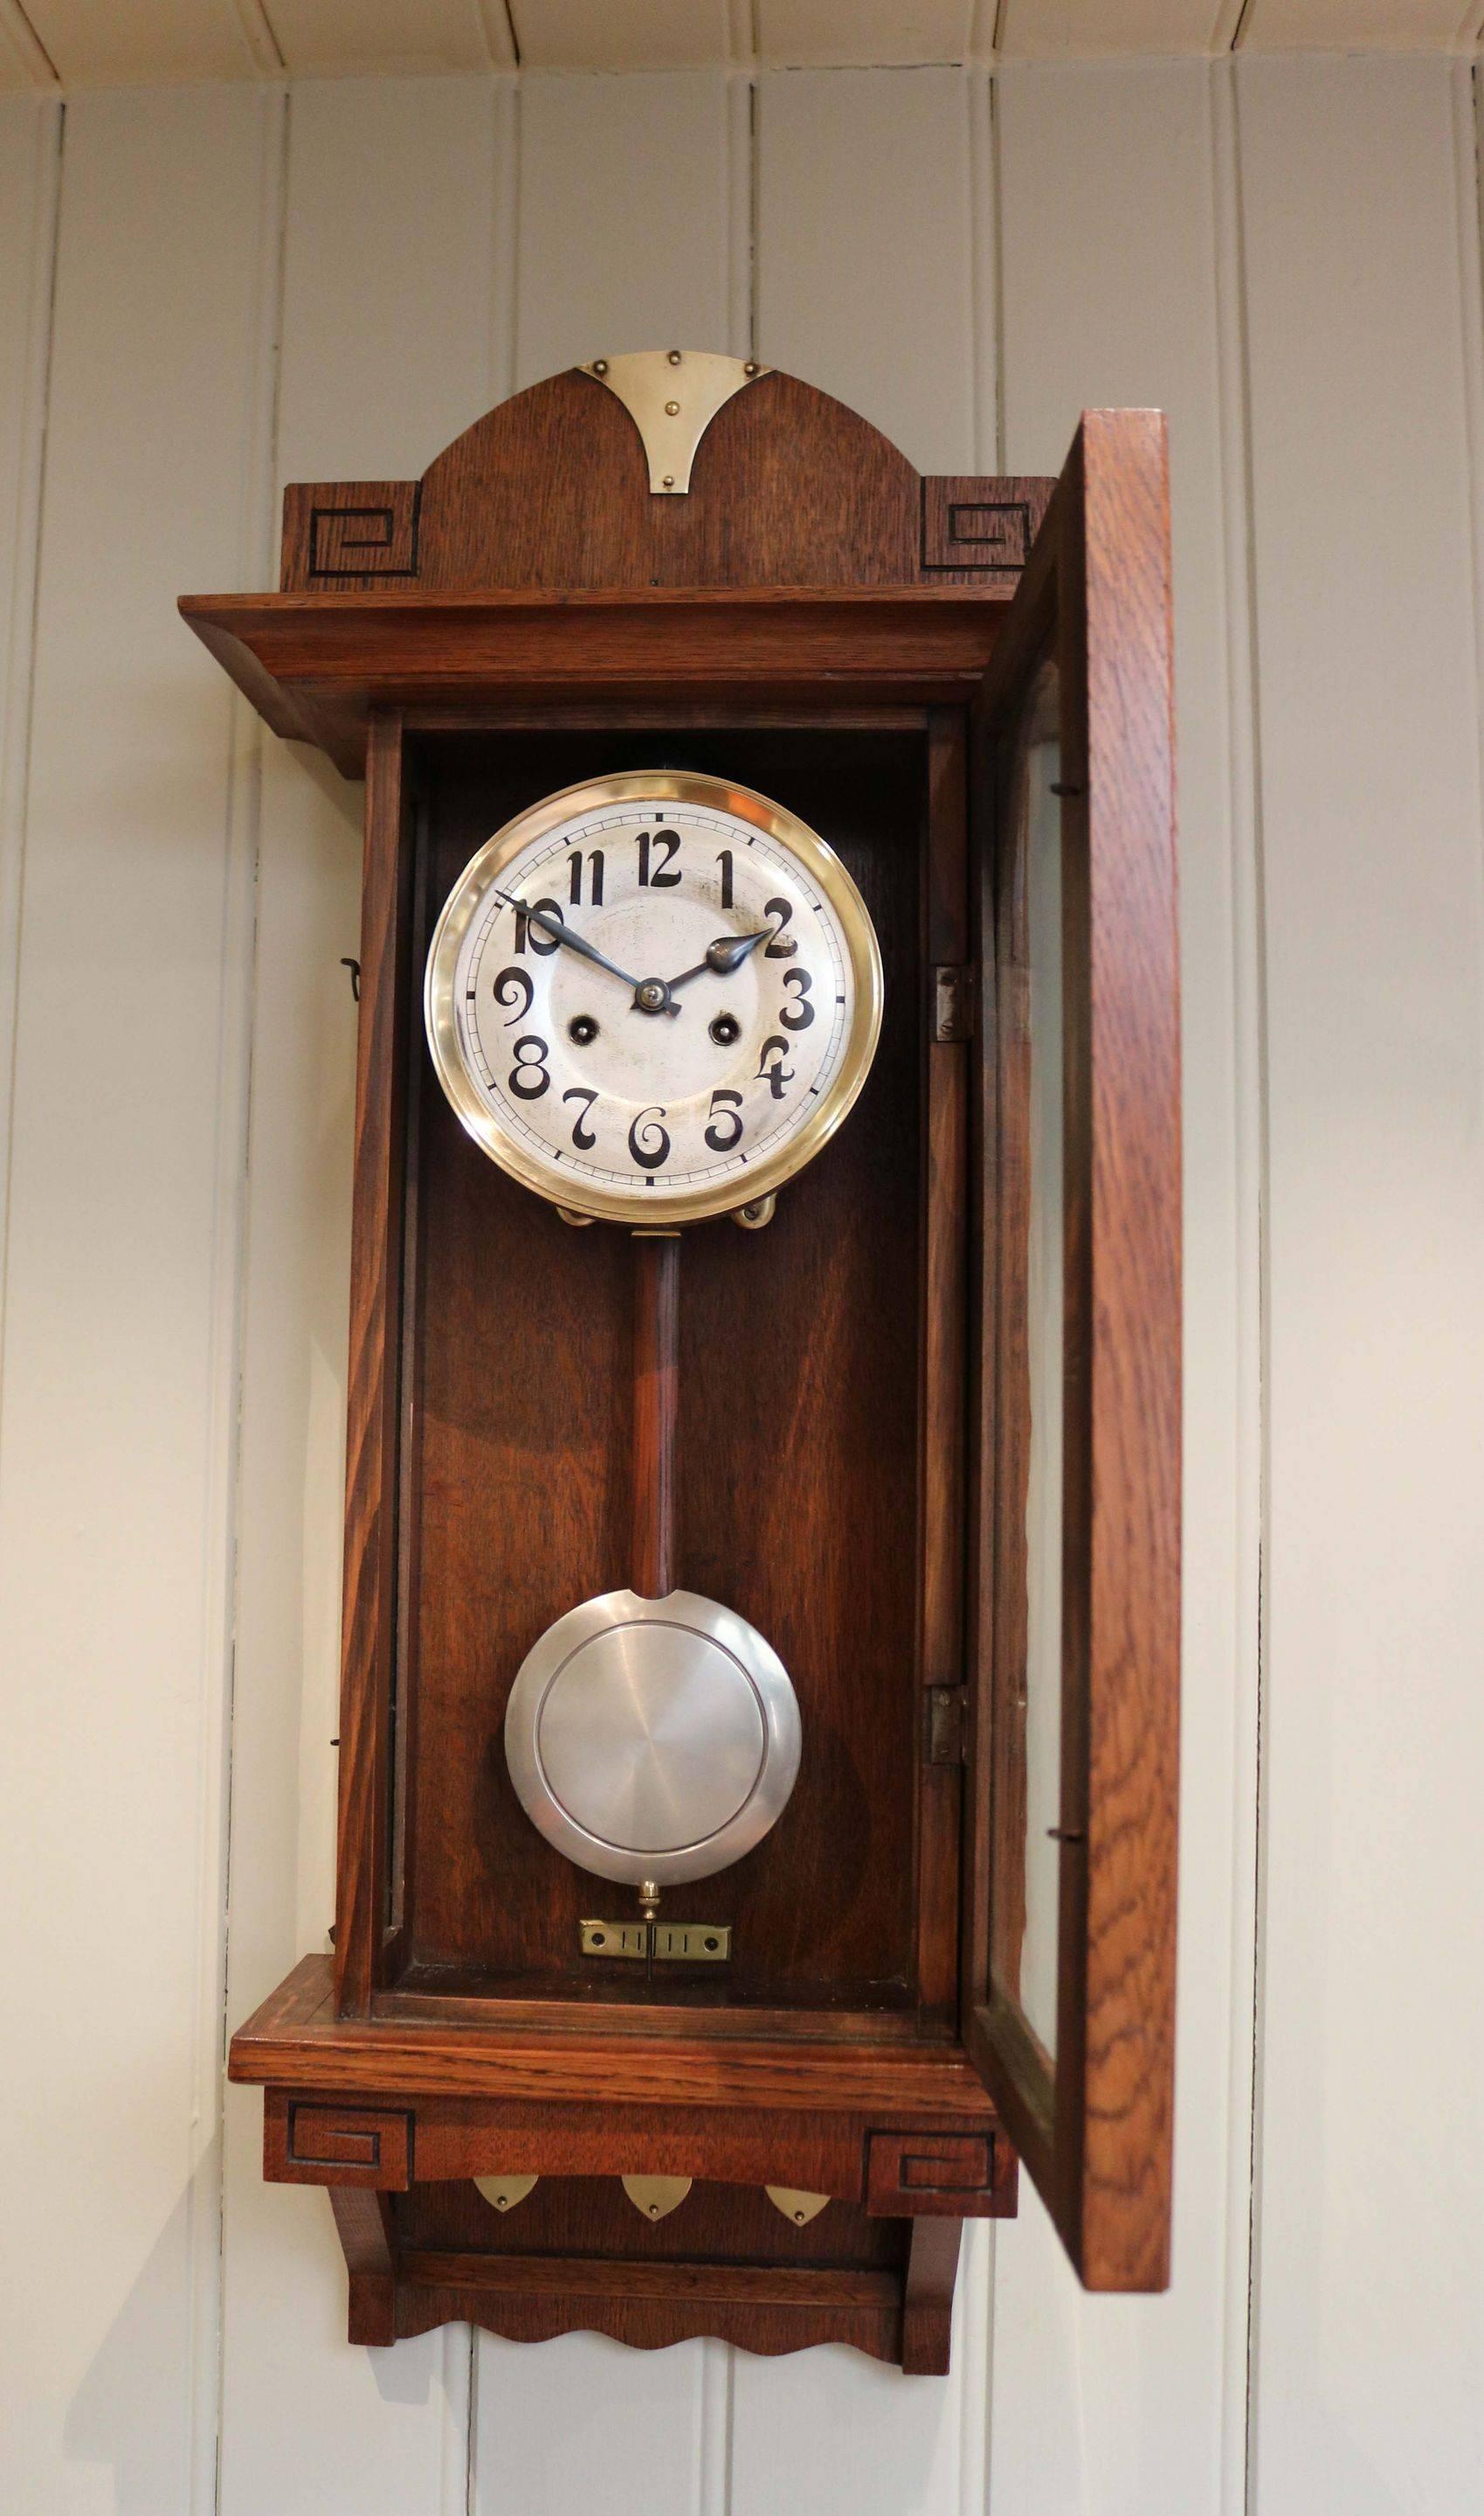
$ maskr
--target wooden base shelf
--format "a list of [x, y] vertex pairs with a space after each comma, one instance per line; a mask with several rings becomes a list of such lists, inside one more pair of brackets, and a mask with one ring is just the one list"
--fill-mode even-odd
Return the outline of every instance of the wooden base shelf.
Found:
[[[543, 2227], [579, 2233], [598, 2220], [611, 2249], [602, 2253], [520, 2251], [518, 2228], [499, 2221], [484, 2252], [467, 2243], [439, 2248], [405, 2241], [428, 2211], [427, 2197], [413, 2196], [403, 2214], [383, 2196], [332, 2187], [330, 2196], [350, 2273], [349, 2340], [383, 2347], [449, 2322], [467, 2322], [512, 2340], [542, 2341], [575, 2330], [596, 2330], [632, 2346], [652, 2349], [702, 2336], [728, 2340], [759, 2355], [779, 2355], [828, 2342], [844, 2343], [912, 2373], [946, 2373], [962, 2220], [939, 2218], [863, 2228], [845, 2206], [797, 2232], [774, 2212], [775, 2231], [747, 2227], [770, 2206], [756, 2195], [702, 2187], [681, 2205], [699, 2245], [747, 2240], [788, 2243], [801, 2259], [740, 2262], [672, 2252], [652, 2259], [669, 2227], [650, 2228], [609, 2185], [556, 2182], [519, 2205]], [[470, 2187], [441, 2198], [433, 2214], [493, 2215]], [[621, 2221], [626, 2213], [635, 2235], [626, 2250]], [[843, 2249], [868, 2253], [866, 2261], [841, 2259]]]
[[[960, 2048], [938, 2044], [842, 2045], [838, 2038], [710, 2036], [670, 2010], [649, 2038], [607, 2033], [601, 2020], [450, 2030], [407, 2019], [335, 2020], [328, 1958], [307, 1958], [231, 2041], [230, 2076], [265, 2084], [265, 2175], [328, 2189], [350, 2272], [350, 2339], [379, 2346], [455, 2320], [526, 2341], [588, 2328], [645, 2349], [707, 2334], [769, 2356], [836, 2340], [915, 2372], [943, 2372], [963, 2218], [1014, 2212], [1015, 2157]], [[623, 2177], [688, 2177], [692, 2189], [673, 2212], [650, 2224], [625, 2194]], [[830, 2197], [816, 2217], [796, 2226], [766, 2196], [769, 2184]], [[535, 2187], [505, 2215], [481, 2196], [475, 2177], [536, 2177]]]
[[481, 2025], [403, 2016], [335, 2017], [332, 1958], [307, 1956], [232, 2037], [228, 2071], [233, 2081], [346, 2090], [645, 2106], [726, 2107], [743, 2104], [896, 2118], [989, 2132], [997, 2118], [980, 2080], [957, 2040], [903, 2041], [895, 2018], [884, 2022], [881, 2040], [841, 2036], [835, 2019], [797, 2012], [785, 2033], [777, 2012], [749, 2034], [738, 2011], [714, 2024], [704, 2008], [687, 2015], [669, 2005], [651, 2012], [647, 2033], [635, 2033], [634, 2018], [563, 2004], [513, 2003], [509, 2019], [484, 2006]]

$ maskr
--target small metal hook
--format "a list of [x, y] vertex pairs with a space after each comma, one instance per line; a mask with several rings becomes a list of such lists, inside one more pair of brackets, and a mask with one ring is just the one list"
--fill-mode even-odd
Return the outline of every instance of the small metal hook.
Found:
[[342, 956], [340, 965], [350, 971], [353, 1001], [358, 1004], [360, 1000], [361, 966], [358, 959], [350, 956]]

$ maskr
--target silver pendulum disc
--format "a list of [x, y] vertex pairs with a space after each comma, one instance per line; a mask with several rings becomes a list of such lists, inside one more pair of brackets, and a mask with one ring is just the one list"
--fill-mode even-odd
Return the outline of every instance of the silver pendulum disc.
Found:
[[623, 1589], [586, 1601], [556, 1620], [533, 1646], [516, 1676], [506, 1710], [505, 1742], [510, 1775], [524, 1810], [547, 1840], [579, 1867], [612, 1881], [661, 1886], [706, 1876], [732, 1865], [762, 1840], [787, 1805], [801, 1762], [801, 1723], [794, 1688], [778, 1656], [748, 1620], [711, 1599], [680, 1589], [655, 1601]]

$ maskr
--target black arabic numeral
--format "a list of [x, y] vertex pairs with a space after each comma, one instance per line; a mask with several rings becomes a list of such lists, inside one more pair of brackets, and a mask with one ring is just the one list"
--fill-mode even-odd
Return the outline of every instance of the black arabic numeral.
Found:
[[756, 1080], [765, 1080], [775, 1101], [783, 1100], [785, 1086], [795, 1078], [795, 1070], [784, 1068], [782, 1061], [788, 1050], [788, 1040], [783, 1036], [775, 1033], [764, 1040]]
[[806, 1000], [811, 989], [812, 982], [810, 975], [803, 969], [796, 968], [785, 973], [782, 983], [785, 988], [798, 990], [798, 1006], [781, 1010], [778, 1017], [781, 1025], [788, 1030], [799, 1032], [812, 1025], [815, 1018], [814, 1009]]
[[794, 915], [794, 904], [785, 899], [775, 898], [765, 902], [764, 917], [778, 919], [772, 937], [763, 948], [763, 958], [790, 958], [798, 951], [798, 940], [791, 937], [781, 940]]
[[[550, 1086], [551, 1078], [546, 1062], [550, 1054], [550, 1044], [536, 1034], [526, 1034], [515, 1040], [513, 1051], [515, 1063], [509, 1078], [509, 1088], [517, 1098], [532, 1102], [546, 1093]], [[535, 1053], [528, 1057], [527, 1050]]]
[[[733, 1151], [740, 1142], [743, 1132], [743, 1120], [740, 1113], [743, 1095], [733, 1090], [720, 1088], [712, 1092], [710, 1115], [718, 1123], [708, 1124], [704, 1132], [704, 1141], [717, 1153], [725, 1153]], [[720, 1132], [722, 1128], [729, 1129], [728, 1133]]]
[[533, 983], [528, 974], [512, 965], [499, 972], [493, 984], [493, 992], [496, 1003], [502, 1007], [515, 1003], [517, 1009], [507, 1018], [505, 1027], [509, 1027], [528, 1014], [533, 997]]
[[[601, 906], [603, 900], [603, 851], [593, 850], [588, 854], [589, 905]], [[569, 856], [569, 898], [571, 906], [583, 905], [583, 853], [579, 848]]]
[[562, 1096], [563, 1104], [569, 1104], [575, 1101], [584, 1105], [573, 1123], [572, 1144], [579, 1151], [590, 1151], [597, 1143], [596, 1135], [584, 1123], [598, 1096], [595, 1089], [573, 1088], [565, 1091]]
[[[545, 932], [539, 925], [533, 923], [526, 907], [522, 906], [516, 913], [516, 951], [523, 954], [528, 948], [532, 953], [548, 956], [559, 948], [559, 937]], [[530, 908], [545, 912], [560, 922], [561, 914], [559, 903], [552, 898], [543, 898], [530, 904]]]
[[[669, 1159], [672, 1140], [664, 1127], [658, 1123], [667, 1113], [663, 1106], [653, 1105], [637, 1113], [629, 1132], [628, 1143], [631, 1156], [638, 1167], [646, 1172], [656, 1171]], [[642, 1139], [647, 1136], [647, 1145]]]
[[730, 849], [719, 852], [717, 860], [721, 868], [721, 906], [729, 910], [733, 905], [733, 853]]
[[[679, 851], [680, 843], [679, 834], [662, 828], [651, 835], [648, 831], [639, 832], [638, 839], [639, 887], [677, 887], [681, 879], [680, 869], [666, 870]], [[666, 852], [662, 855], [654, 853], [661, 849]]]

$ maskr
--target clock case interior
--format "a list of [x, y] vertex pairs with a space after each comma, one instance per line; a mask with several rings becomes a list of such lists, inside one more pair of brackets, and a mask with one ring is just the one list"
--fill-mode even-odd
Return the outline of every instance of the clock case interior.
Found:
[[686, 1228], [680, 1254], [676, 1586], [722, 1600], [764, 1633], [796, 1679], [808, 1744], [791, 1802], [774, 1831], [739, 1864], [664, 1896], [665, 1918], [732, 1926], [729, 1963], [664, 1964], [662, 1985], [626, 1962], [596, 1963], [580, 1950], [581, 1917], [630, 1911], [634, 1898], [574, 1866], [537, 1835], [517, 1804], [502, 1749], [506, 1696], [530, 1646], [573, 1604], [631, 1583], [634, 1243], [623, 1226], [576, 1228], [471, 1147], [426, 1056], [411, 1056], [403, 1147], [407, 1223], [398, 1519], [417, 1537], [418, 1567], [399, 1591], [384, 1989], [416, 1992], [860, 2013], [862, 2024], [952, 2009], [953, 1984], [922, 1981], [916, 1885], [922, 1792], [918, 1531], [925, 1503], [924, 1411], [953, 1399], [927, 1386], [921, 1180], [927, 1085], [922, 934], [931, 833], [928, 729], [656, 728], [421, 734], [407, 741], [413, 830], [409, 1033], [415, 1052], [423, 942], [464, 865], [490, 830], [558, 787], [614, 770], [678, 766], [747, 783], [793, 810], [835, 847], [865, 896], [886, 958], [885, 1028], [861, 1102], [822, 1154], [782, 1191], [768, 1228], [744, 1232], [725, 1220]]
[[[589, 2327], [648, 2347], [706, 2331], [768, 2353], [838, 2339], [920, 2372], [945, 2369], [961, 2223], [1014, 2210], [1017, 2151], [1031, 2165], [1085, 2280], [1111, 2286], [1160, 2285], [1168, 2251], [1174, 1701], [1170, 1584], [1159, 1590], [1154, 1681], [1138, 1708], [1156, 1744], [1150, 1808], [1118, 1840], [1155, 1863], [1137, 1890], [1139, 1967], [1118, 1958], [1111, 2057], [1094, 2052], [1076, 2008], [1100, 1947], [1100, 1873], [1067, 1828], [1060, 1924], [1068, 2034], [1052, 2087], [990, 1979], [993, 1908], [1014, 1907], [1014, 1671], [996, 1666], [994, 1380], [1024, 1291], [996, 1272], [1004, 1040], [994, 979], [1001, 749], [990, 706], [1002, 640], [1014, 692], [1051, 635], [1087, 676], [1084, 437], [1047, 518], [1051, 481], [924, 478], [859, 415], [791, 378], [737, 366], [680, 494], [657, 494], [638, 419], [595, 361], [489, 412], [415, 482], [290, 487], [279, 594], [185, 599], [186, 619], [278, 734], [316, 745], [367, 786], [350, 1324], [338, 1904], [332, 1955], [306, 1956], [231, 2040], [231, 2076], [265, 2086], [265, 2173], [328, 2189], [350, 2271], [350, 2336], [378, 2344], [457, 2318], [525, 2340]], [[504, 1700], [524, 1653], [556, 1616], [629, 1578], [636, 1244], [620, 1226], [573, 1228], [481, 1154], [443, 1101], [421, 1033], [422, 964], [440, 902], [475, 848], [526, 804], [588, 776], [668, 765], [734, 777], [797, 813], [838, 850], [866, 898], [885, 955], [885, 1024], [873, 1072], [849, 1119], [756, 1232], [720, 1220], [685, 1230], [680, 1265], [679, 1581], [737, 1608], [781, 1654], [801, 1699], [804, 1765], [784, 1817], [746, 1860], [667, 1898], [667, 1917], [731, 1926], [727, 1963], [630, 1966], [582, 1953], [579, 1921], [628, 1908], [628, 1892], [576, 1871], [525, 1821], [504, 1766]], [[1162, 422], [1100, 413], [1089, 444], [1153, 566], [1154, 811], [1169, 842], [1167, 532]], [[1063, 1718], [1080, 1788], [1100, 1779], [1104, 1545], [1089, 1499], [1092, 1683]], [[646, 2224], [617, 2177], [694, 2178], [683, 2206]], [[1178, 1462], [1164, 1363], [1137, 1434]], [[764, 2186], [830, 2197], [808, 2223], [773, 2207]], [[540, 2178], [505, 2216], [473, 2178]], [[1145, 973], [1173, 1000], [1173, 965], [1160, 944]]]

